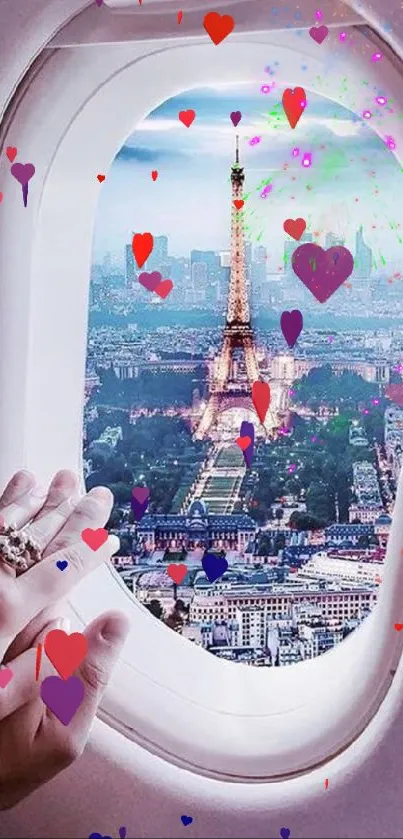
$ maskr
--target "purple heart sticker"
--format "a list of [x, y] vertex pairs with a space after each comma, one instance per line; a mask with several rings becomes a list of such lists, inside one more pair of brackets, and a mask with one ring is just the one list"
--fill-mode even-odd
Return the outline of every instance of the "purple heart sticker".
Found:
[[226, 559], [220, 556], [216, 556], [214, 553], [207, 553], [202, 560], [202, 565], [208, 580], [212, 583], [219, 579], [225, 572], [228, 568], [228, 563]]
[[40, 691], [41, 697], [46, 706], [50, 709], [63, 725], [68, 726], [81, 704], [84, 698], [84, 684], [81, 679], [75, 676], [70, 676], [66, 681], [58, 676], [51, 676], [44, 679], [41, 685]]
[[22, 186], [24, 206], [27, 207], [28, 191], [28, 184], [29, 180], [33, 177], [35, 173], [35, 169], [34, 165], [30, 163], [24, 164], [16, 163], [12, 165], [10, 170], [12, 174], [20, 184]]
[[242, 113], [238, 111], [231, 112], [230, 117], [230, 118], [235, 128], [238, 125], [242, 118]]
[[332, 247], [326, 250], [313, 243], [305, 243], [295, 250], [292, 257], [292, 267], [294, 272], [319, 302], [324, 303], [350, 276], [354, 267], [354, 259], [349, 250], [341, 246]]
[[303, 328], [303, 317], [300, 310], [294, 310], [290, 311], [284, 311], [281, 316], [280, 323], [282, 332], [290, 348], [294, 346]]
[[150, 492], [149, 488], [145, 487], [136, 487], [132, 489], [131, 506], [133, 513], [135, 521], [139, 522], [144, 515], [148, 506], [149, 500]]
[[139, 279], [139, 283], [153, 293], [162, 280], [162, 276], [160, 272], [155, 271], [150, 273], [144, 272], [141, 273], [138, 278]]
[[282, 827], [284, 828], [281, 828], [280, 833], [281, 839], [289, 839], [290, 835], [290, 829], [286, 828]]
[[251, 441], [250, 445], [243, 451], [244, 458], [247, 468], [251, 468], [253, 456], [254, 448], [254, 438], [255, 434], [254, 427], [253, 423], [246, 421], [242, 421], [240, 429], [240, 437], [250, 437]]
[[317, 27], [315, 26], [310, 29], [309, 33], [312, 39], [319, 44], [322, 44], [329, 32], [327, 26], [323, 25]]

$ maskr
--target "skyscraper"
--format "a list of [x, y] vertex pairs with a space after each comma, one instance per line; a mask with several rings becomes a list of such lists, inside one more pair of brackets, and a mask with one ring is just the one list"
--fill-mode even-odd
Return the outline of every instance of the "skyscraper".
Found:
[[345, 242], [346, 241], [342, 238], [337, 236], [331, 232], [326, 233], [325, 242], [325, 248], [328, 249], [332, 247], [339, 246], [344, 246]]
[[164, 275], [165, 271], [165, 267], [168, 260], [168, 238], [165, 236], [154, 236], [154, 242], [153, 249], [149, 257], [143, 270], [152, 271], [158, 270]]
[[220, 266], [220, 261], [219, 256], [216, 252], [212, 251], [207, 251], [191, 250], [191, 266], [197, 263], [204, 263], [207, 269], [215, 269]]
[[125, 269], [126, 288], [130, 290], [133, 286], [135, 278], [135, 267], [134, 256], [131, 244], [125, 246]]
[[369, 279], [372, 271], [372, 249], [364, 243], [363, 232], [363, 228], [362, 224], [356, 234], [356, 250], [354, 264], [353, 277], [360, 279]]

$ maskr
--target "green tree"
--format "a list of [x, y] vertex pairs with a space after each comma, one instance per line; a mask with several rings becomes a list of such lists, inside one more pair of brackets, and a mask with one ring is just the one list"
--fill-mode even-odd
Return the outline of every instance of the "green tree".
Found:
[[324, 482], [315, 481], [310, 484], [306, 495], [307, 512], [315, 517], [328, 523], [334, 522], [336, 518], [335, 501], [334, 493], [329, 492], [329, 488]]
[[145, 604], [147, 609], [158, 619], [161, 620], [161, 619], [163, 615], [163, 609], [161, 604], [159, 600], [157, 599], [152, 599], [149, 604]]

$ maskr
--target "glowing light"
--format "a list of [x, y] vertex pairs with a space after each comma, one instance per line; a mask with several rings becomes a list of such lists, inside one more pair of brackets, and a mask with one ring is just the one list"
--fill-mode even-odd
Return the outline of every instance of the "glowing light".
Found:
[[271, 86], [266, 84], [261, 86], [261, 93], [266, 94], [270, 92], [271, 90]]
[[321, 20], [323, 17], [322, 11], [318, 9], [318, 10], [315, 11], [315, 15], [318, 20]]
[[296, 147], [292, 151], [293, 156], [295, 157], [299, 156], [300, 152], [300, 149]]
[[372, 55], [372, 61], [377, 62], [381, 60], [383, 56], [382, 55], [381, 53], [377, 52]]
[[273, 186], [270, 184], [266, 186], [265, 186], [261, 193], [260, 192], [260, 197], [265, 199], [272, 190]]
[[396, 149], [396, 143], [393, 137], [389, 136], [386, 136], [385, 141], [389, 149], [393, 150]]
[[312, 155], [309, 153], [305, 153], [303, 158], [301, 162], [301, 165], [307, 168], [311, 166], [312, 164]]
[[339, 34], [339, 40], [342, 42], [346, 41], [347, 33], [343, 32]]
[[375, 100], [378, 104], [383, 106], [384, 105], [387, 103], [387, 98], [383, 96], [378, 96], [380, 97], [376, 97]]
[[372, 113], [368, 110], [364, 110], [366, 111], [363, 111], [362, 115], [364, 119], [370, 119], [372, 115]]
[[302, 100], [300, 103], [300, 106], [303, 108], [305, 108], [307, 104], [306, 100]]
[[249, 140], [249, 145], [254, 145], [260, 142], [261, 141], [261, 137], [256, 136]]

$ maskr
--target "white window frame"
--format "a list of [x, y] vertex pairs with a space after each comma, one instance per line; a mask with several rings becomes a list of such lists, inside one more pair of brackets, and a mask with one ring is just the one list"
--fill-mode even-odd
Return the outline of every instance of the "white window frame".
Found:
[[[217, 50], [204, 37], [182, 44], [167, 41], [72, 49], [51, 53], [17, 107], [1, 145], [15, 145], [36, 167], [27, 209], [22, 207], [21, 190], [9, 176], [3, 154], [0, 162], [5, 204], [0, 217], [0, 439], [2, 455], [0, 484], [4, 484], [14, 470], [26, 465], [45, 481], [61, 466], [81, 470], [82, 425], [88, 297], [93, 227], [100, 187], [95, 175], [106, 172], [119, 147], [141, 119], [161, 102], [183, 89], [197, 88], [220, 79], [261, 83], [265, 64], [278, 60], [288, 73], [280, 80], [284, 87], [301, 83], [301, 61], [310, 64], [302, 79], [309, 96], [317, 77], [324, 77], [328, 56], [335, 47], [330, 37], [320, 46], [286, 33], [235, 35]], [[387, 567], [377, 608], [364, 625], [326, 656], [282, 669], [269, 670], [241, 667], [215, 658], [159, 624], [131, 595], [115, 570], [106, 566], [81, 583], [70, 599], [70, 609], [80, 627], [105, 608], [120, 607], [131, 617], [132, 630], [102, 705], [101, 716], [129, 738], [178, 765], [209, 776], [246, 782], [286, 777], [314, 767], [351, 744], [366, 727], [388, 691], [402, 651], [403, 639], [393, 628], [401, 618], [403, 520], [394, 518], [389, 544]], [[349, 53], [349, 87], [359, 113], [367, 107], [366, 88], [362, 85], [363, 69], [370, 86], [381, 81], [390, 98], [401, 103], [401, 77], [388, 59], [371, 67], [370, 47], [363, 34], [355, 30], [356, 50]], [[396, 157], [403, 146], [403, 128], [392, 113], [386, 131], [397, 139]], [[336, 75], [320, 92], [342, 103]], [[403, 487], [400, 481], [395, 510], [403, 506]], [[128, 232], [138, 223], [134, 218], [128, 221]]]

